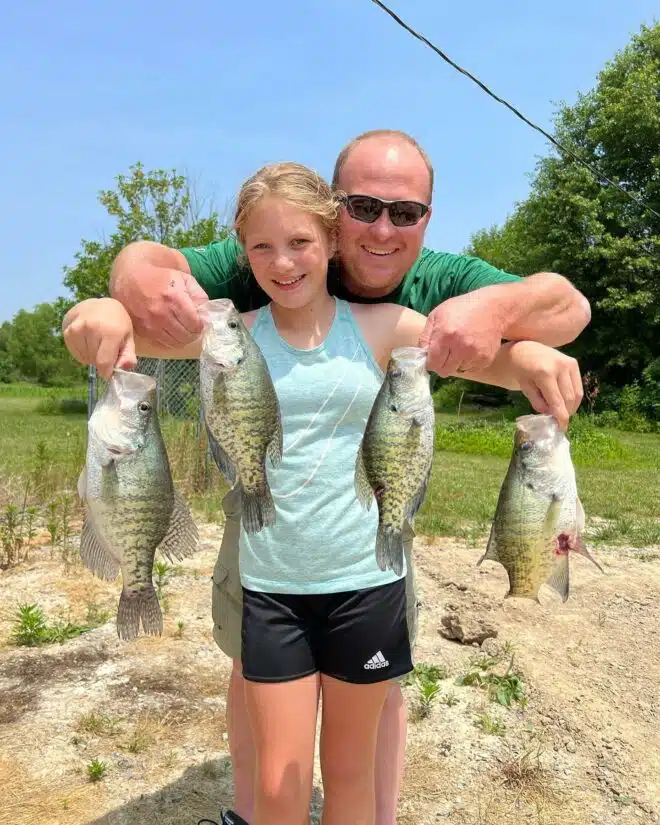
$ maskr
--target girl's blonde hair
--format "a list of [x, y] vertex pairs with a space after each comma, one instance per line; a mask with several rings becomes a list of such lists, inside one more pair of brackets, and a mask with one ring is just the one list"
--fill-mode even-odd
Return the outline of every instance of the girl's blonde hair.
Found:
[[244, 232], [246, 223], [253, 208], [265, 197], [270, 195], [281, 198], [292, 205], [316, 217], [332, 240], [336, 238], [342, 194], [336, 191], [316, 172], [300, 164], [292, 162], [281, 162], [264, 166], [246, 181], [240, 189], [234, 219], [234, 228], [241, 243], [245, 243]]

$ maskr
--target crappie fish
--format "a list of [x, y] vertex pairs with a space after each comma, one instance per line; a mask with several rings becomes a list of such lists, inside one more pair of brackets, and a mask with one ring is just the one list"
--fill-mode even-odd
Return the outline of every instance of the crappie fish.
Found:
[[393, 569], [398, 576], [402, 573], [404, 554], [402, 532], [405, 521], [411, 522], [423, 502], [433, 461], [435, 416], [433, 402], [430, 391], [430, 376], [426, 369], [427, 350], [415, 347], [403, 347], [392, 350], [384, 380], [373, 405], [357, 455], [355, 469], [355, 486], [358, 499], [369, 510], [375, 495], [378, 507], [379, 518], [376, 542], [376, 557], [380, 570]]
[[546, 583], [557, 591], [565, 603], [569, 594], [569, 553], [574, 551], [588, 558], [603, 572], [602, 568], [590, 554], [584, 543], [585, 513], [577, 492], [575, 472], [570, 454], [570, 443], [552, 415], [531, 414], [517, 417], [513, 451], [507, 474], [502, 485], [486, 551], [476, 566], [487, 560], [497, 561], [506, 569], [509, 579], [508, 597], [525, 597], [539, 601], [538, 594], [541, 584]]
[[123, 584], [117, 616], [117, 629], [120, 639], [131, 639], [138, 635], [141, 623], [146, 634], [161, 634], [163, 625], [162, 613], [152, 582], [154, 556], [157, 549], [171, 561], [192, 555], [198, 547], [198, 532], [186, 503], [174, 488], [169, 463], [158, 420], [156, 400], [156, 381], [153, 377], [115, 369], [106, 392], [98, 402], [89, 420], [86, 462], [78, 480], [78, 492], [84, 503], [84, 518], [79, 553], [87, 569], [101, 578], [114, 581], [121, 569]]
[[266, 456], [275, 467], [282, 460], [283, 436], [279, 403], [265, 358], [230, 299], [219, 299], [206, 302], [201, 311], [206, 320], [200, 359], [201, 400], [209, 445], [216, 464], [229, 483], [241, 490], [243, 528], [249, 533], [259, 532], [263, 527], [275, 525], [276, 513], [266, 471]]

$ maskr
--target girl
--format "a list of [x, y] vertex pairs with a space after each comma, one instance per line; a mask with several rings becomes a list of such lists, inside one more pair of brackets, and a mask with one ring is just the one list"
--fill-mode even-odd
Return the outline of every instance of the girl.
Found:
[[[349, 304], [328, 294], [327, 265], [335, 250], [340, 198], [318, 174], [295, 163], [282, 163], [261, 168], [240, 190], [234, 225], [256, 280], [271, 302], [242, 316], [268, 363], [280, 404], [284, 434], [284, 456], [279, 468], [267, 468], [277, 512], [276, 526], [240, 536], [240, 571], [243, 590], [242, 658], [246, 697], [256, 750], [257, 772], [253, 825], [299, 825], [307, 820], [311, 794], [317, 710], [322, 695], [321, 762], [324, 792], [323, 825], [374, 825], [374, 758], [378, 721], [390, 681], [412, 670], [406, 614], [405, 567], [400, 575], [378, 569], [374, 553], [378, 508], [365, 512], [356, 498], [353, 480], [356, 452], [393, 347], [417, 345], [425, 323], [425, 316], [394, 304]], [[124, 329], [128, 341], [132, 334], [129, 316], [113, 299], [94, 299], [75, 306], [64, 321], [66, 346], [81, 360], [93, 363], [108, 330]], [[490, 369], [461, 377], [518, 390], [536, 371], [551, 348], [530, 341], [503, 345]], [[179, 358], [199, 357], [200, 341], [176, 354]], [[139, 355], [163, 355], [145, 342], [135, 342]]]

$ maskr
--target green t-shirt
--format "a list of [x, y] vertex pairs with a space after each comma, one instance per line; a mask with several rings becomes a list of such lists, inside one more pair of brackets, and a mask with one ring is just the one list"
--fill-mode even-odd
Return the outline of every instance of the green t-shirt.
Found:
[[[496, 268], [478, 258], [435, 251], [423, 248], [412, 268], [407, 272], [398, 287], [388, 295], [375, 299], [367, 299], [349, 293], [341, 284], [339, 267], [331, 262], [328, 277], [329, 291], [338, 297], [355, 302], [389, 302], [408, 307], [426, 315], [445, 300], [488, 285], [521, 281], [520, 277]], [[257, 283], [252, 274], [239, 242], [232, 236], [205, 246], [181, 249], [188, 262], [193, 276], [211, 299], [230, 298], [240, 313], [250, 311], [268, 303], [270, 299]]]

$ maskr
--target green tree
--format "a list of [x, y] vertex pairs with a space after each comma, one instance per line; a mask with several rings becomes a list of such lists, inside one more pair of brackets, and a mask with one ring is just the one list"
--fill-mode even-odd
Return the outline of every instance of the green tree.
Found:
[[0, 383], [9, 383], [15, 379], [15, 369], [8, 350], [8, 343], [12, 327], [11, 322], [4, 322], [0, 327]]
[[99, 202], [116, 221], [116, 228], [107, 240], [81, 241], [81, 248], [75, 255], [76, 265], [64, 267], [64, 285], [71, 290], [77, 301], [107, 295], [110, 269], [114, 259], [124, 246], [136, 240], [152, 240], [174, 247], [202, 245], [225, 236], [228, 230], [221, 225], [218, 214], [198, 201], [192, 184], [182, 175], [160, 169], [146, 172], [140, 162], [130, 167], [130, 175], [117, 175], [117, 190], [102, 190], [99, 195]]
[[[518, 206], [504, 225], [475, 234], [468, 251], [520, 275], [548, 269], [566, 275], [590, 299], [593, 321], [568, 350], [579, 357], [584, 371], [595, 370], [603, 381], [618, 386], [628, 383], [660, 354], [660, 220], [616, 188], [602, 182], [574, 159], [552, 155], [539, 161], [529, 198]], [[642, 28], [600, 73], [596, 86], [573, 105], [561, 104], [555, 120], [554, 139], [600, 170], [603, 175], [641, 198], [660, 214], [660, 25]]]
[[20, 378], [42, 384], [66, 384], [82, 378], [84, 369], [73, 360], [65, 346], [61, 334], [60, 317], [54, 304], [41, 303], [32, 311], [20, 310], [14, 317], [10, 325], [3, 325], [7, 355], [11, 366], [11, 378]]

